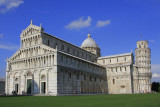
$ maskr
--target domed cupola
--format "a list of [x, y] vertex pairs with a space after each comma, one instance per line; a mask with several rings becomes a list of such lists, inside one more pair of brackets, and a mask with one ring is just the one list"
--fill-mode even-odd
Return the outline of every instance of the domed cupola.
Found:
[[88, 38], [84, 40], [81, 46], [81, 48], [88, 47], [96, 47], [94, 48], [98, 47], [95, 41], [92, 39], [90, 34], [88, 34]]
[[94, 40], [92, 39], [90, 34], [86, 35], [88, 36], [88, 38], [84, 40], [81, 46], [81, 48], [90, 52], [97, 55], [97, 57], [100, 57], [101, 53], [100, 54], [100, 49]]

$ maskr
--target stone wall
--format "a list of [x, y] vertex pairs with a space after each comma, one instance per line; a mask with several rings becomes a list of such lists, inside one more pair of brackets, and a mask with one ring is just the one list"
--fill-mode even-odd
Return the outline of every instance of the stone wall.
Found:
[[97, 62], [101, 64], [105, 67], [106, 67], [107, 78], [108, 84], [108, 93], [115, 94], [132, 93], [133, 93], [133, 76], [132, 78], [133, 68], [134, 58], [133, 53], [126, 53], [128, 54], [124, 54], [109, 56], [99, 57]]

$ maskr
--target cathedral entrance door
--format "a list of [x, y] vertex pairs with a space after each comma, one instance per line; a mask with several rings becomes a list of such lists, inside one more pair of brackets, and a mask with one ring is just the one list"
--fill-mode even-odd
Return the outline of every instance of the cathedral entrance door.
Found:
[[27, 79], [27, 94], [31, 94], [32, 81], [32, 79]]
[[15, 84], [15, 92], [18, 93], [18, 84]]
[[46, 86], [46, 82], [41, 82], [41, 93], [44, 94], [45, 94]]

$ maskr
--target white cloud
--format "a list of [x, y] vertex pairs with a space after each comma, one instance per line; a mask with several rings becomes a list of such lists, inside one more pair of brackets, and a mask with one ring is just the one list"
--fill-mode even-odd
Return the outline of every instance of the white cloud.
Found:
[[160, 74], [157, 74], [155, 73], [151, 76], [154, 78], [160, 78]]
[[2, 32], [0, 35], [0, 38], [2, 38], [4, 34]]
[[22, 0], [0, 0], [0, 13], [4, 13], [10, 10], [19, 6], [21, 4], [25, 2]]
[[98, 20], [97, 23], [98, 24], [95, 26], [100, 27], [106, 26], [112, 22], [110, 20], [102, 21]]
[[152, 77], [152, 81], [160, 82], [160, 64], [153, 64], [151, 65]]
[[0, 49], [13, 50], [15, 50], [19, 48], [19, 46], [13, 46], [1, 45], [0, 43]]
[[65, 26], [65, 28], [70, 29], [78, 29], [86, 27], [91, 25], [91, 22], [92, 20], [90, 16], [87, 16], [89, 17], [85, 20], [84, 21], [83, 17], [81, 17], [77, 20], [72, 21], [72, 22]]

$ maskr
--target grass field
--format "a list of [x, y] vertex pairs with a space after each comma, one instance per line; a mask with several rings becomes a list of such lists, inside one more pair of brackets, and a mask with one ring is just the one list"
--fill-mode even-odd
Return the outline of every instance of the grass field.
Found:
[[139, 94], [121, 95], [95, 95], [77, 96], [16, 96], [0, 97], [0, 107], [160, 107], [160, 94], [156, 93], [158, 94]]

